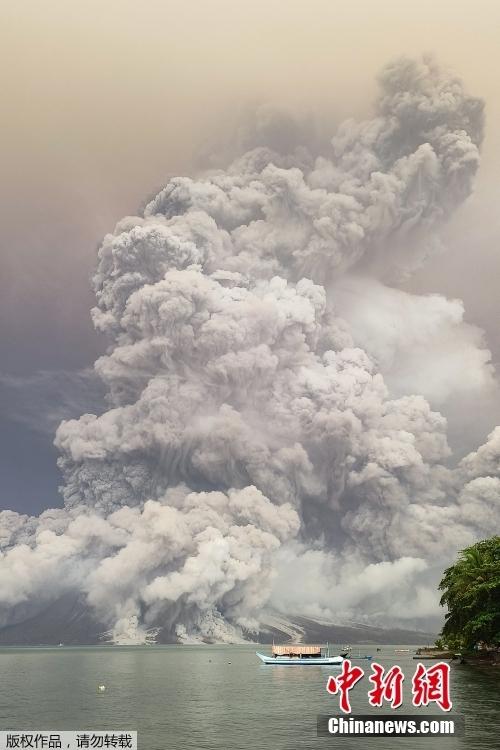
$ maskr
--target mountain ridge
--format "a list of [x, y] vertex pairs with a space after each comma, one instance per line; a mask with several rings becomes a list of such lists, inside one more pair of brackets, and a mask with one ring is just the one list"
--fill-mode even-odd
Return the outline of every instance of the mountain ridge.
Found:
[[[70, 645], [113, 645], [107, 626], [95, 618], [91, 609], [81, 596], [66, 594], [40, 611], [37, 615], [21, 622], [0, 628], [0, 646]], [[330, 623], [299, 615], [285, 615], [272, 611], [264, 613], [261, 630], [258, 634], [246, 633], [247, 641], [265, 644], [275, 641], [315, 642], [362, 645], [367, 644], [409, 644], [422, 645], [435, 642], [436, 634], [401, 628], [387, 628], [357, 623]], [[177, 643], [181, 642], [173, 633], [158, 622], [156, 642], [160, 644]]]

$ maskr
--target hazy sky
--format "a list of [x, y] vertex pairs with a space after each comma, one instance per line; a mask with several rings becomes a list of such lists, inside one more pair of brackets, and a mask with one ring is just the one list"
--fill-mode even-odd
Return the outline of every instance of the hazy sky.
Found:
[[[46, 3], [6, 0], [0, 12], [2, 135], [0, 142], [1, 186], [0, 371], [24, 377], [38, 370], [76, 369], [91, 364], [102, 345], [90, 325], [89, 308], [93, 302], [88, 283], [99, 238], [124, 214], [133, 213], [171, 173], [190, 173], [204, 143], [223, 139], [246, 106], [265, 101], [316, 115], [327, 133], [344, 117], [368, 113], [375, 91], [375, 74], [393, 56], [429, 52], [458, 72], [471, 92], [486, 99], [487, 125], [482, 164], [476, 192], [446, 231], [450, 255], [433, 261], [409, 283], [409, 289], [439, 291], [465, 299], [468, 319], [484, 327], [496, 361], [500, 356], [498, 285], [500, 222], [498, 209], [500, 164], [500, 3], [494, 0], [421, 0], [417, 3], [396, 1], [274, 0], [243, 2], [239, 0], [114, 2], [55, 0]], [[0, 455], [4, 477], [0, 506], [35, 509], [47, 505], [57, 483], [50, 440], [44, 442], [5, 423], [0, 435]], [[17, 447], [24, 444], [36, 458], [29, 473], [24, 471]]]

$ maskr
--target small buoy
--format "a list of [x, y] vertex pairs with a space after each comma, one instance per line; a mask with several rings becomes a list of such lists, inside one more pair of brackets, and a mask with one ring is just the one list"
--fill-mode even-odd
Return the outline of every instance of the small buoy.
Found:
[[106, 686], [103, 684], [99, 685], [98, 686], [98, 692], [102, 693], [106, 691]]

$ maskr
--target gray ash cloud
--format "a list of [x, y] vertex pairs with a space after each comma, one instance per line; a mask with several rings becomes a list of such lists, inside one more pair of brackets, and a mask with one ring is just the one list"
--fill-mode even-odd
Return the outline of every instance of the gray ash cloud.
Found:
[[388, 66], [380, 76], [380, 92], [371, 121], [343, 123], [321, 157], [287, 137], [287, 153], [259, 145], [235, 159], [226, 169], [206, 171], [196, 179], [175, 177], [147, 204], [142, 215], [124, 218], [102, 243], [94, 284], [97, 299], [93, 323], [108, 337], [108, 352], [94, 366], [107, 391], [108, 406], [104, 413], [61, 422], [56, 438], [64, 481], [64, 508], [31, 519], [11, 512], [0, 514], [0, 624], [7, 624], [70, 589], [81, 590], [118, 639], [140, 640], [160, 621], [183, 638], [211, 637], [229, 641], [259, 627], [259, 614], [270, 599], [284, 611], [320, 616], [353, 616], [393, 622], [436, 612], [434, 565], [447, 562], [458, 548], [494, 530], [499, 506], [497, 431], [482, 448], [452, 467], [445, 417], [435, 408], [465, 392], [474, 395], [497, 386], [481, 332], [464, 323], [461, 303], [435, 295], [421, 298], [393, 287], [439, 248], [438, 229], [471, 192], [483, 133], [483, 103], [465, 92], [461, 81], [432, 62], [401, 59]]

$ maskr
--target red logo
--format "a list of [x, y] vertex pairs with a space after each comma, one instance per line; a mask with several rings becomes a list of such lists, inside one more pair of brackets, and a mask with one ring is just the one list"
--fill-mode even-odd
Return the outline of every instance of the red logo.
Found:
[[[442, 662], [438, 662], [427, 669], [419, 662], [412, 679], [412, 702], [415, 707], [427, 706], [432, 702], [436, 703], [443, 711], [448, 711], [453, 707], [450, 695], [449, 664]], [[404, 674], [399, 666], [395, 665], [386, 671], [382, 665], [375, 662], [371, 664], [372, 674], [368, 677], [374, 687], [367, 692], [370, 706], [381, 707], [384, 701], [388, 702], [393, 710], [403, 705], [403, 690]], [[340, 696], [339, 702], [340, 708], [344, 713], [352, 712], [349, 697], [350, 691], [364, 675], [364, 670], [360, 667], [351, 665], [350, 659], [344, 659], [342, 666], [342, 671], [337, 677], [329, 676], [326, 687], [327, 693]]]
[[412, 682], [413, 706], [426, 706], [433, 702], [437, 703], [443, 711], [449, 711], [453, 705], [450, 696], [449, 677], [450, 667], [448, 663], [440, 662], [426, 669], [423, 664], [419, 662]]
[[351, 713], [351, 708], [349, 698], [349, 692], [354, 686], [364, 675], [364, 670], [357, 666], [351, 667], [351, 663], [348, 659], [344, 659], [342, 666], [342, 673], [337, 677], [330, 676], [327, 683], [326, 690], [331, 694], [340, 694], [340, 708], [345, 713]]
[[385, 670], [380, 664], [375, 662], [371, 664], [373, 672], [369, 679], [375, 686], [368, 692], [368, 696], [370, 705], [380, 707], [384, 700], [390, 702], [392, 710], [402, 705], [403, 701], [403, 687], [404, 675], [400, 667], [395, 665], [384, 674]]

